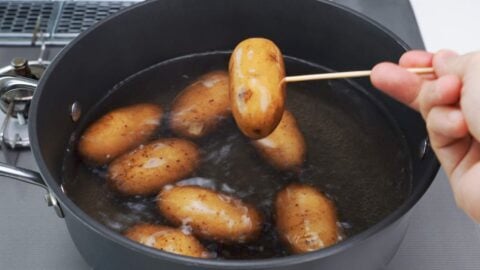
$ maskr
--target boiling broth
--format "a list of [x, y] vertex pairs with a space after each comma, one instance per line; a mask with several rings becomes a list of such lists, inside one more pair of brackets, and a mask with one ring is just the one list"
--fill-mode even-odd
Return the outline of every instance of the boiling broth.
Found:
[[[262, 234], [258, 241], [240, 245], [224, 245], [202, 240], [205, 246], [220, 259], [245, 259], [278, 257], [290, 254], [277, 235], [272, 214], [274, 197], [277, 191], [293, 181], [315, 185], [334, 201], [345, 237], [350, 237], [374, 225], [400, 206], [409, 194], [411, 186], [411, 164], [403, 136], [388, 115], [368, 93], [357, 86], [345, 80], [290, 83], [287, 88], [287, 107], [296, 118], [307, 144], [307, 159], [300, 173], [286, 173], [278, 172], [263, 161], [249, 142], [236, 127], [233, 119], [229, 118], [211, 135], [195, 141], [200, 148], [202, 156], [201, 165], [191, 178], [182, 181], [183, 184], [194, 184], [212, 188], [240, 198], [258, 207], [265, 217]], [[142, 102], [153, 102], [161, 105], [167, 113], [155, 138], [174, 136], [168, 128], [168, 110], [176, 94], [199, 76], [213, 70], [228, 68], [229, 52], [215, 52], [186, 56], [159, 63], [128, 78], [117, 85], [83, 119], [72, 138], [78, 138], [81, 131], [90, 123], [103, 114], [115, 108]], [[105, 185], [106, 167], [96, 168], [88, 167], [80, 161], [75, 152], [76, 139], [72, 143], [67, 151], [63, 169], [63, 187], [67, 195], [86, 213], [107, 227], [119, 233], [136, 223], [143, 222], [170, 225], [156, 210], [155, 197], [119, 197]], [[323, 67], [290, 57], [284, 57], [288, 74], [301, 74], [325, 72]]]

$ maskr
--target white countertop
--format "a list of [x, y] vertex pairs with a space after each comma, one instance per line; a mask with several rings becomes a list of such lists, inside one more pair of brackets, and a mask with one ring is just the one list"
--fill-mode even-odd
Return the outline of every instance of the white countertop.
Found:
[[437, 0], [433, 1], [427, 0], [410, 0], [415, 13], [419, 27], [423, 37], [427, 50], [434, 52], [444, 48], [451, 49], [461, 53], [466, 53], [471, 51], [480, 50], [480, 37], [479, 33], [480, 21], [480, 1], [476, 0]]

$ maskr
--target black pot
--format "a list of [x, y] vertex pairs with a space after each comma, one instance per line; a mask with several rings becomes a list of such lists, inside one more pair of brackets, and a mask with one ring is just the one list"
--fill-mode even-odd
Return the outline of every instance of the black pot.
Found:
[[426, 191], [438, 170], [438, 164], [427, 144], [427, 135], [423, 121], [418, 114], [375, 90], [367, 79], [360, 79], [356, 82], [378, 99], [394, 117], [404, 135], [412, 165], [412, 190], [406, 201], [395, 211], [371, 228], [334, 246], [306, 254], [272, 259], [240, 261], [213, 260], [189, 258], [159, 251], [133, 242], [108, 229], [81, 211], [61, 190], [62, 162], [66, 148], [77, 125], [71, 116], [72, 104], [86, 112], [101, 99], [111, 87], [132, 74], [164, 60], [192, 53], [220, 50], [230, 50], [242, 39], [253, 36], [267, 37], [275, 41], [285, 54], [308, 60], [339, 71], [371, 68], [375, 64], [382, 61], [396, 61], [408, 48], [399, 38], [367, 18], [351, 10], [328, 1], [308, 0], [200, 0], [159, 0], [141, 3], [125, 10], [91, 28], [72, 42], [57, 56], [44, 75], [35, 93], [30, 112], [30, 136], [33, 150], [42, 178], [32, 172], [15, 170], [4, 165], [1, 174], [47, 186], [49, 198], [60, 216], [64, 217], [71, 236], [81, 254], [92, 267], [98, 269], [265, 269], [378, 269], [386, 266], [395, 253], [402, 240], [408, 225], [409, 211]]

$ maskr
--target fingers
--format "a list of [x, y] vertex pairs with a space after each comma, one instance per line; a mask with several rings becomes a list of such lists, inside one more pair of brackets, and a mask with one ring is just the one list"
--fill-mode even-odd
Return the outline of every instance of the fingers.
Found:
[[414, 51], [409, 51], [403, 54], [400, 59], [399, 61], [399, 65], [403, 67], [431, 67], [433, 62], [433, 54], [425, 51], [412, 50]]
[[462, 84], [461, 79], [454, 75], [447, 75], [442, 77], [441, 77], [435, 81], [429, 81], [424, 83], [418, 98], [420, 107], [420, 111], [425, 119], [430, 111], [434, 106], [440, 106], [457, 104], [459, 102]]
[[461, 100], [460, 104], [465, 116], [466, 121], [470, 129], [472, 135], [476, 140], [480, 140], [480, 123], [479, 119], [480, 111], [480, 84], [480, 78], [479, 74], [480, 70], [480, 52], [471, 53], [460, 56], [451, 51], [443, 50], [435, 54], [433, 58], [433, 65], [438, 75], [449, 74], [457, 75], [463, 82], [463, 88], [461, 94]]
[[[412, 108], [420, 111], [425, 118], [432, 106], [441, 105], [447, 105], [459, 102], [455, 97], [456, 95], [460, 96], [460, 106], [465, 116], [465, 120], [469, 128], [472, 135], [476, 140], [480, 140], [480, 121], [477, 119], [480, 114], [480, 77], [478, 73], [480, 69], [480, 52], [459, 56], [455, 52], [443, 50], [433, 55], [427, 52], [417, 51], [411, 51], [404, 54], [400, 59], [400, 65], [406, 67], [412, 67], [427, 66], [432, 63], [439, 78], [437, 83], [433, 84], [428, 78], [420, 76], [410, 73], [399, 66], [391, 63], [382, 63], [375, 66], [372, 71], [371, 78], [372, 84], [394, 98], [408, 105]], [[428, 94], [433, 90], [434, 93]]]
[[453, 74], [462, 77], [464, 73], [465, 69], [464, 67], [468, 58], [459, 57], [457, 53], [453, 51], [449, 50], [441, 50], [434, 54], [432, 61], [432, 65], [439, 77], [440, 76], [448, 74]]
[[[403, 54], [399, 61], [399, 65], [406, 68], [421, 67], [431, 67], [433, 62], [433, 54], [425, 51], [412, 50], [414, 51], [409, 51]], [[423, 75], [419, 75], [422, 79], [432, 80], [436, 78], [436, 74], [421, 74]]]
[[480, 223], [480, 117], [480, 52], [459, 56], [455, 52], [444, 50], [433, 55], [425, 52], [413, 51], [404, 54], [399, 61], [400, 67], [418, 67], [433, 66], [437, 77], [433, 76], [429, 77], [409, 74], [398, 66], [391, 64], [381, 64], [376, 66], [371, 79], [373, 84], [378, 88], [383, 89], [386, 93], [420, 111], [426, 120], [428, 130], [432, 146], [440, 161], [449, 176], [457, 204], [473, 219]]
[[462, 114], [458, 108], [445, 106], [439, 106], [432, 109], [426, 118], [427, 128], [431, 144], [438, 158], [445, 170], [448, 176], [451, 177], [454, 171], [466, 153], [471, 141], [468, 135], [468, 129]]
[[414, 67], [428, 67], [432, 66], [434, 54], [424, 51], [415, 50], [404, 53], [399, 60], [399, 66], [392, 63], [381, 63], [377, 65], [372, 69], [371, 80], [372, 84], [377, 88], [382, 90], [389, 95], [398, 100], [408, 105], [414, 109], [419, 110], [418, 97], [424, 79], [432, 79], [436, 77], [433, 75], [421, 75], [421, 76], [408, 72], [403, 68]]
[[373, 68], [370, 78], [373, 85], [377, 88], [385, 92], [385, 93], [417, 110], [419, 109], [417, 98], [422, 84], [422, 79], [417, 75], [409, 72], [395, 64], [391, 63], [380, 63]]
[[426, 119], [427, 124], [427, 128], [431, 136], [432, 145], [436, 148], [441, 148], [446, 146], [451, 143], [451, 142], [464, 137], [468, 135], [468, 128], [464, 118], [463, 114], [459, 108], [451, 106], [437, 106], [432, 109], [429, 113]]
[[461, 89], [461, 81], [456, 75], [446, 75], [434, 81], [428, 81], [424, 82], [419, 96], [420, 111], [426, 122], [427, 128], [432, 146], [449, 176], [463, 157], [468, 146], [469, 139], [463, 139], [468, 136], [468, 127], [462, 111], [458, 105]]
[[466, 90], [465, 86], [460, 103], [465, 116], [466, 121], [470, 130], [470, 132], [474, 138], [478, 141], [480, 141], [480, 81], [475, 84], [476, 88], [467, 90]]
[[480, 141], [480, 53], [477, 54], [471, 58], [468, 66], [464, 76], [463, 87], [461, 101], [461, 106], [466, 118], [467, 123], [470, 129], [472, 136], [478, 141]]

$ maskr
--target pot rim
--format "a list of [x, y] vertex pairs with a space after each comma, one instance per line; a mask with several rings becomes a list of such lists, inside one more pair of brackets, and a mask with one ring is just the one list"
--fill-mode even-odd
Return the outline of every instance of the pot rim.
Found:
[[[346, 239], [332, 246], [312, 252], [277, 258], [246, 260], [229, 260], [201, 259], [173, 254], [152, 248], [133, 241], [115, 232], [92, 218], [85, 213], [61, 190], [60, 186], [54, 179], [43, 159], [36, 130], [39, 125], [36, 115], [29, 114], [34, 117], [30, 117], [29, 131], [32, 151], [39, 168], [40, 173], [49, 188], [60, 202], [61, 207], [66, 209], [85, 226], [105, 238], [133, 251], [143, 253], [151, 257], [164, 259], [172, 262], [199, 267], [242, 269], [248, 268], [255, 269], [259, 268], [288, 266], [318, 260], [344, 251], [364, 241], [389, 227], [410, 211], [427, 190], [438, 172], [439, 164], [433, 153], [425, 155], [426, 170], [420, 184], [409, 196], [403, 204], [376, 224], [364, 231]], [[85, 36], [103, 24], [99, 23], [83, 32], [60, 52], [45, 72], [35, 92], [29, 112], [37, 111], [41, 94], [45, 91], [44, 86], [55, 67], [65, 54]], [[395, 34], [374, 20], [350, 8], [328, 0], [314, 0], [324, 4], [333, 6], [365, 21], [391, 38], [400, 46], [406, 50], [411, 48]], [[156, 1], [146, 1], [131, 6], [120, 11], [102, 22], [114, 20], [119, 16], [139, 7], [150, 4]]]

